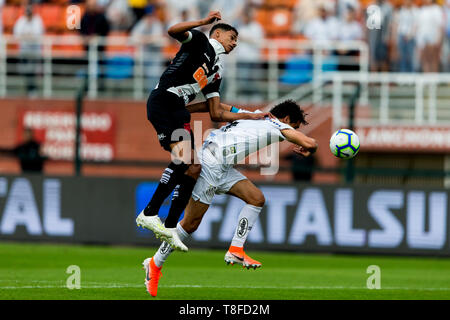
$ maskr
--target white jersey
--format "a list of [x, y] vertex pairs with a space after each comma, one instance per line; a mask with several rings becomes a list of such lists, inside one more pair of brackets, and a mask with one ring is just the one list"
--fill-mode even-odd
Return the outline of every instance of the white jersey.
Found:
[[[258, 151], [271, 144], [286, 140], [281, 131], [284, 129], [294, 129], [289, 125], [281, 122], [277, 119], [272, 119], [268, 117], [263, 120], [238, 120], [227, 124], [219, 129], [212, 131], [206, 139], [204, 146], [214, 150], [214, 155], [221, 163], [230, 165], [238, 163], [252, 153]], [[261, 113], [258, 109], [255, 113]], [[241, 110], [239, 112], [247, 112]]]

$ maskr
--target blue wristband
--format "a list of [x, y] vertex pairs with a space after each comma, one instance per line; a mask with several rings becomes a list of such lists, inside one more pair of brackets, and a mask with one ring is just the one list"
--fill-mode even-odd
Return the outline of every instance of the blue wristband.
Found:
[[234, 113], [238, 113], [239, 111], [239, 109], [233, 106], [232, 107], [230, 111], [230, 112]]

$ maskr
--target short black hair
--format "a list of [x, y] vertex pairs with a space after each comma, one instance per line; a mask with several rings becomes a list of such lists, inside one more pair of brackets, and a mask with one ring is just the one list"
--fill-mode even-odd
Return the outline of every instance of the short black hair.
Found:
[[300, 122], [300, 124], [306, 125], [309, 123], [305, 120], [306, 114], [301, 108], [294, 100], [286, 100], [273, 107], [270, 111], [274, 116], [280, 119], [289, 116], [290, 122], [295, 123]]
[[226, 31], [234, 31], [238, 36], [238, 32], [236, 28], [228, 24], [224, 23], [216, 23], [211, 29], [209, 33], [209, 36], [211, 36], [215, 30], [220, 29]]

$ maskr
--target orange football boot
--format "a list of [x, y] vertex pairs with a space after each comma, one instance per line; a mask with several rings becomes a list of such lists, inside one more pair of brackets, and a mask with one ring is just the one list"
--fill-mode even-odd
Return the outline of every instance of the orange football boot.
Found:
[[145, 282], [147, 290], [154, 298], [157, 294], [158, 284], [159, 280], [162, 275], [161, 271], [162, 267], [157, 267], [154, 262], [152, 258], [148, 258], [144, 260], [143, 264], [143, 268], [145, 271], [146, 275]]
[[238, 264], [242, 265], [245, 269], [245, 266], [247, 269], [252, 268], [254, 269], [259, 268], [263, 265], [258, 261], [253, 259], [244, 252], [243, 247], [230, 246], [229, 249], [225, 255], [224, 261], [228, 264], [232, 264], [230, 265]]

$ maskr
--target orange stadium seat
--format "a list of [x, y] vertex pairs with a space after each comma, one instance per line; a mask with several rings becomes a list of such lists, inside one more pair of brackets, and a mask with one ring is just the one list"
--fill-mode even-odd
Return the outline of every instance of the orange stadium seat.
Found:
[[[113, 53], [111, 54], [124, 53], [133, 53], [133, 48], [129, 44], [128, 45], [126, 40], [128, 36], [127, 32], [121, 31], [111, 31], [108, 35], [106, 41], [106, 53], [108, 54]], [[119, 44], [114, 44], [111, 40], [111, 38], [122, 38], [123, 42]]]
[[68, 0], [52, 0], [51, 2], [59, 5], [66, 6], [70, 5], [70, 1]]
[[267, 10], [265, 9], [260, 8], [256, 8], [254, 11], [254, 19], [258, 22], [263, 26], [266, 21], [266, 14]]
[[283, 8], [284, 9], [280, 8], [281, 9], [276, 9], [271, 12], [270, 17], [270, 21], [272, 25], [273, 32], [276, 34], [288, 34], [291, 32], [293, 19], [292, 13], [290, 10]]
[[264, 29], [265, 34], [266, 36], [270, 36], [271, 28], [270, 23], [271, 25], [270, 18], [270, 10], [266, 8], [262, 8], [260, 9], [256, 9], [255, 14], [255, 18], [260, 24]]
[[[280, 60], [283, 61], [289, 57], [295, 54], [299, 53], [297, 49], [284, 47], [280, 46], [277, 50], [277, 54]], [[281, 41], [290, 40], [292, 40], [303, 41], [307, 39], [303, 36], [292, 36], [288, 35], [290, 36], [279, 36], [271, 37], [270, 40], [271, 42], [276, 43]], [[261, 51], [264, 60], [269, 60], [271, 57], [270, 51], [267, 48], [263, 48]]]
[[[52, 48], [54, 57], [55, 56], [66, 57], [75, 57], [80, 58], [84, 56], [85, 55], [84, 50], [83, 44], [82, 43], [81, 36], [79, 36], [80, 41], [76, 44], [68, 44], [64, 41], [61, 41], [62, 44], [54, 44]], [[78, 35], [78, 33], [76, 32], [65, 32], [64, 34], [60, 35], [64, 40], [64, 37], [73, 37]]]
[[2, 14], [3, 28], [5, 33], [12, 33], [15, 22], [16, 22], [20, 15], [20, 8], [19, 6], [11, 5], [7, 5], [2, 8]]
[[66, 27], [65, 22], [65, 8], [59, 5], [49, 4], [44, 4], [39, 6], [37, 11], [41, 17], [45, 28], [46, 32], [53, 32], [62, 33]]
[[255, 19], [263, 26], [265, 34], [269, 37], [283, 35], [289, 35], [291, 31], [292, 27], [293, 17], [292, 10], [287, 8], [279, 7], [277, 8], [265, 8], [257, 9], [255, 13]]
[[265, 6], [278, 7], [286, 7], [292, 9], [297, 3], [298, 2], [302, 0], [265, 0], [264, 3]]
[[171, 60], [174, 58], [180, 47], [180, 45], [175, 41], [170, 41], [162, 50], [163, 56], [167, 59]]
[[263, 8], [256, 11], [255, 17], [258, 22], [262, 25], [267, 36], [288, 35], [290, 34], [292, 26], [293, 18], [292, 10], [290, 10], [287, 8], [283, 8], [275, 8], [269, 9]]
[[373, 4], [374, 1], [372, 0], [360, 0], [359, 2], [362, 7], [362, 8], [366, 8], [370, 5]]

